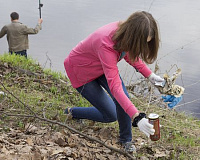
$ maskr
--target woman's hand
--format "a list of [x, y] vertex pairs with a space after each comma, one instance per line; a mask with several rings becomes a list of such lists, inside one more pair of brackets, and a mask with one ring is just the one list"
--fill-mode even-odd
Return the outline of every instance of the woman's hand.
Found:
[[163, 87], [165, 83], [165, 80], [159, 76], [153, 73], [152, 73], [148, 78], [151, 83], [156, 86], [162, 86]]
[[[153, 125], [149, 123], [148, 119], [146, 118], [146, 114], [144, 113], [138, 113], [133, 116], [135, 117], [131, 119], [133, 119], [132, 126], [134, 127], [138, 127], [140, 131], [142, 131], [145, 135], [149, 137], [149, 136], [154, 134], [155, 130], [153, 129]], [[134, 116], [137, 115], [139, 116]]]
[[153, 135], [155, 131], [153, 128], [153, 125], [148, 122], [150, 121], [146, 118], [142, 118], [138, 123], [139, 124], [137, 124], [140, 131], [141, 131], [148, 137], [151, 135]]

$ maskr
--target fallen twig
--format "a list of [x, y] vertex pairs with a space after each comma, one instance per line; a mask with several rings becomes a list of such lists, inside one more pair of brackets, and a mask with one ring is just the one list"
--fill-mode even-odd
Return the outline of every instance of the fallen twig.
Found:
[[8, 116], [20, 117], [33, 118], [39, 119], [39, 120], [47, 122], [52, 124], [56, 124], [60, 126], [64, 127], [68, 129], [72, 132], [76, 133], [90, 140], [90, 141], [94, 141], [102, 145], [111, 150], [119, 153], [130, 158], [131, 159], [135, 159], [132, 155], [124, 151], [113, 147], [106, 144], [102, 141], [93, 137], [87, 135], [67, 125], [60, 122], [51, 120], [46, 118], [43, 118], [39, 116], [33, 111], [32, 110], [29, 106], [24, 103], [18, 98], [7, 89], [2, 82], [0, 82], [1, 84], [8, 93], [12, 96], [19, 102], [29, 110], [33, 115], [14, 114], [4, 113], [6, 112], [4, 112], [0, 114], [4, 114]]

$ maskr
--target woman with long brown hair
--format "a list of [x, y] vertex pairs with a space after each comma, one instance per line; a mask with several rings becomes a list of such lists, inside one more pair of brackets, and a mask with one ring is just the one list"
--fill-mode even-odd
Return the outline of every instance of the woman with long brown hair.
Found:
[[155, 85], [164, 83], [164, 79], [158, 76], [151, 71], [144, 62], [149, 64], [154, 62], [156, 60], [159, 46], [159, 37], [157, 24], [151, 14], [144, 11], [134, 12], [125, 22], [114, 22], [106, 25], [98, 29], [81, 42], [74, 48], [72, 50], [64, 62], [65, 69], [73, 87], [94, 106], [90, 107], [75, 107], [66, 109], [65, 113], [70, 115], [74, 118], [79, 119], [86, 119], [106, 123], [112, 122], [118, 120], [119, 126], [119, 140], [127, 152], [131, 152], [135, 150], [135, 147], [132, 143], [132, 126], [136, 126], [149, 137], [151, 135], [155, 132], [152, 125], [148, 122], [145, 113], [140, 113], [133, 103], [130, 101], [128, 93], [122, 79], [119, 74], [117, 63], [122, 59], [124, 59], [146, 78], [147, 78]]

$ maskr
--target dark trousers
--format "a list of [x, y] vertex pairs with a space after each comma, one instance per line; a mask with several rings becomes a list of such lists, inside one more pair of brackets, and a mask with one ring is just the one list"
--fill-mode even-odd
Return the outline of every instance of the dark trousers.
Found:
[[27, 50], [23, 50], [24, 51], [12, 52], [14, 51], [9, 51], [12, 55], [13, 53], [17, 55], [25, 56], [27, 59]]
[[[108, 86], [107, 79], [106, 81], [105, 75], [103, 75], [98, 78], [78, 88], [77, 87], [77, 91], [93, 105], [92, 107], [75, 107], [71, 108], [73, 118], [82, 119], [87, 119], [99, 122], [107, 123], [112, 122], [118, 120], [120, 133], [120, 141], [121, 143], [130, 142], [132, 139], [132, 130], [131, 119], [128, 115], [123, 109], [113, 96]], [[122, 80], [122, 84], [123, 88], [125, 94], [129, 97], [128, 93], [124, 84]]]

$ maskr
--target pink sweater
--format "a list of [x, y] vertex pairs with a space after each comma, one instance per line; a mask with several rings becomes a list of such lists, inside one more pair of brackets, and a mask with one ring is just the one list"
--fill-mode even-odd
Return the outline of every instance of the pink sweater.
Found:
[[[131, 118], [138, 110], [125, 94], [123, 90], [122, 85], [119, 74], [119, 71], [117, 66], [121, 53], [113, 49], [114, 42], [112, 41], [112, 37], [116, 31], [118, 27], [118, 22], [113, 22], [102, 27], [98, 29], [81, 42], [70, 52], [69, 56], [65, 59], [64, 63], [65, 69], [73, 87], [77, 88], [99, 77], [104, 74], [107, 80], [110, 89], [112, 94], [121, 106]], [[141, 59], [133, 63], [130, 62], [129, 58], [127, 53], [124, 58], [127, 62], [140, 72], [144, 77], [148, 77], [151, 73], [151, 71]]]

